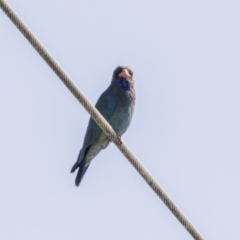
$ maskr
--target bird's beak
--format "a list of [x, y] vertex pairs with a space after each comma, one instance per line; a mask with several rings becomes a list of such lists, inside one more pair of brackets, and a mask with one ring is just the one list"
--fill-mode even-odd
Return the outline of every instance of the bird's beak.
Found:
[[123, 69], [121, 72], [121, 73], [118, 74], [118, 77], [122, 77], [125, 78], [130, 77], [130, 75], [127, 69]]

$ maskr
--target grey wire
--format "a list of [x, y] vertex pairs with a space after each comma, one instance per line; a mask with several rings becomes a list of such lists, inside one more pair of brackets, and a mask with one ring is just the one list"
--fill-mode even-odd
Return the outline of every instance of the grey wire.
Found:
[[116, 134], [112, 128], [108, 123], [96, 109], [83, 94], [77, 87], [67, 74], [63, 70], [46, 50], [12, 9], [5, 0], [0, 0], [0, 6], [5, 13], [36, 50], [62, 81], [66, 86], [83, 106], [91, 116], [97, 123], [105, 133], [116, 145], [123, 154], [135, 168], [138, 172], [145, 180], [153, 190], [160, 198], [179, 221], [186, 229], [191, 235], [194, 239], [199, 240], [203, 240], [203, 238], [200, 234], [190, 222], [183, 214], [161, 187], [158, 184], [139, 161], [127, 147], [124, 143], [120, 144], [119, 140]]

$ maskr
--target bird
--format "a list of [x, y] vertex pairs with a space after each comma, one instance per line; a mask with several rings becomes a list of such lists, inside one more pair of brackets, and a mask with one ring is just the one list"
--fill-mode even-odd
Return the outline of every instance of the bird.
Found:
[[[127, 130], [131, 122], [133, 116], [136, 96], [135, 92], [133, 76], [133, 72], [131, 68], [127, 66], [118, 66], [113, 73], [111, 82], [109, 86], [100, 96], [95, 106], [96, 108], [108, 122], [116, 133], [119, 139], [120, 143], [122, 142], [121, 137]], [[79, 186], [91, 162], [97, 155], [100, 151], [104, 149], [109, 145], [110, 141], [106, 135], [102, 130], [91, 117], [89, 120], [82, 147], [79, 154], [76, 162], [71, 169], [71, 173], [73, 173], [78, 169], [77, 175], [75, 181], [75, 185]]]

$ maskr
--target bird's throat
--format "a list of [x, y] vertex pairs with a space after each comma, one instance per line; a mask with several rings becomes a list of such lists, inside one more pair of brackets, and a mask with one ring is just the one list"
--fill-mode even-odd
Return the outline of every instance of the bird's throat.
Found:
[[130, 85], [129, 81], [123, 78], [118, 81], [118, 86], [121, 88], [126, 91], [130, 90]]

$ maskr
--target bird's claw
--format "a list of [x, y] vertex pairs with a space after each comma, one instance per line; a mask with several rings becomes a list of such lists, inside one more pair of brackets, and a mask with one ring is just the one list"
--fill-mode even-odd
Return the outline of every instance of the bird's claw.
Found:
[[122, 140], [120, 135], [117, 135], [118, 140], [120, 144], [122, 144]]

